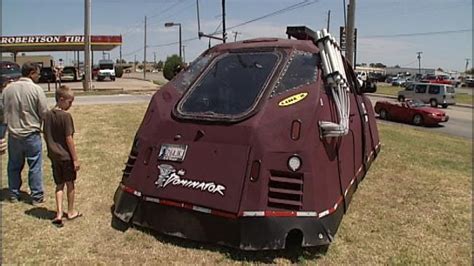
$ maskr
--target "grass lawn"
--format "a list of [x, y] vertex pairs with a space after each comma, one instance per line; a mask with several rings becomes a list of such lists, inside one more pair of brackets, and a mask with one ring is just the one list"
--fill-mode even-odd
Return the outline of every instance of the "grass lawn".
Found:
[[[397, 96], [399, 91], [404, 89], [404, 87], [393, 86], [387, 85], [379, 85], [378, 84], [376, 93], [381, 94], [395, 96]], [[463, 104], [468, 104], [473, 105], [473, 96], [470, 95], [466, 93], [456, 93], [456, 103]]]
[[2, 157], [1, 167], [2, 233], [2, 257], [5, 264], [33, 263], [38, 264], [143, 264], [248, 264], [261, 263], [284, 264], [292, 263], [313, 264], [348, 264], [355, 265], [378, 264], [444, 264], [471, 265], [472, 239], [471, 231], [472, 141], [414, 129], [408, 126], [379, 124], [382, 145], [382, 150], [363, 182], [358, 189], [333, 243], [326, 254], [317, 253], [312, 249], [272, 252], [244, 252], [213, 245], [207, 245], [155, 234], [149, 231], [132, 228], [123, 233], [112, 229], [110, 225], [112, 198], [120, 179], [133, 137], [146, 108], [143, 104], [122, 105], [74, 106], [71, 111], [75, 119], [77, 148], [82, 165], [77, 182], [77, 207], [85, 216], [74, 221], [66, 221], [64, 227], [59, 229], [52, 226], [50, 220], [54, 215], [54, 189], [49, 160], [44, 159], [46, 203], [40, 207], [35, 207], [23, 202], [12, 204], [5, 201], [7, 182], [5, 175], [6, 156]]

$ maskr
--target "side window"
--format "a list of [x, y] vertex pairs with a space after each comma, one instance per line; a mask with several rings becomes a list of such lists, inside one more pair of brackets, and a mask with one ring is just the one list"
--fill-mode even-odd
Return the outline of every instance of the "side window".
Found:
[[426, 93], [427, 87], [427, 85], [423, 84], [420, 84], [416, 85], [415, 89], [415, 93]]
[[430, 85], [428, 90], [429, 94], [439, 94], [440, 90], [440, 86], [432, 85]]
[[297, 52], [293, 54], [291, 61], [288, 64], [285, 71], [280, 79], [271, 95], [279, 94], [288, 90], [296, 88], [303, 85], [311, 83], [316, 81], [317, 75], [317, 54], [305, 53], [301, 52]]
[[408, 91], [413, 91], [414, 90], [414, 86], [415, 85], [411, 84], [407, 86], [405, 90]]
[[171, 81], [174, 86], [176, 87], [179, 92], [183, 92], [188, 89], [191, 84], [195, 79], [208, 64], [212, 56], [213, 55], [209, 54], [207, 55], [201, 56], [191, 63], [189, 67], [182, 71]]

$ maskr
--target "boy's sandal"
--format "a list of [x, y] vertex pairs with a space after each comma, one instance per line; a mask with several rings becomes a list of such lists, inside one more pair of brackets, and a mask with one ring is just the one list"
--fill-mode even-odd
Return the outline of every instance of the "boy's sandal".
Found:
[[59, 228], [63, 227], [64, 225], [62, 219], [54, 219], [52, 222], [53, 225]]
[[67, 216], [67, 219], [71, 221], [72, 220], [74, 220], [83, 216], [84, 215], [80, 212], [78, 212], [75, 216], [71, 217]]

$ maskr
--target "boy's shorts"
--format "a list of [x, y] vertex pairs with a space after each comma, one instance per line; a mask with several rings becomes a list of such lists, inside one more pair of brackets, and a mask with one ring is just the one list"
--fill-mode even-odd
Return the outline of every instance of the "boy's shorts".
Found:
[[72, 161], [68, 160], [69, 161], [52, 161], [53, 177], [56, 185], [60, 185], [70, 181], [75, 181], [76, 179], [76, 171], [74, 170], [74, 166]]

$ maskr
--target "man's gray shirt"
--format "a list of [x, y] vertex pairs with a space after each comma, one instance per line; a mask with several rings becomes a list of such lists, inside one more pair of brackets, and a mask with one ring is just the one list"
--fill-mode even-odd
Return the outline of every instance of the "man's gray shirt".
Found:
[[47, 102], [46, 97], [42, 88], [34, 83], [31, 79], [22, 76], [18, 81], [10, 83], [7, 87], [3, 89], [4, 118], [6, 123], [8, 124], [8, 132], [13, 136], [23, 138], [33, 133], [40, 132], [43, 117], [47, 110]]

